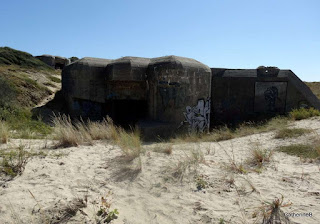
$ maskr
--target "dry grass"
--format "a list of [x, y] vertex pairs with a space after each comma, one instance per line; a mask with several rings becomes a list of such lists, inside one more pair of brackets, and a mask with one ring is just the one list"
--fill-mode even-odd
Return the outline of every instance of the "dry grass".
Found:
[[115, 126], [110, 118], [108, 117], [101, 122], [95, 122], [89, 121], [86, 123], [82, 121], [77, 121], [73, 123], [69, 117], [64, 115], [54, 117], [53, 121], [54, 127], [54, 137], [58, 142], [57, 147], [67, 147], [78, 146], [82, 144], [93, 144], [93, 140], [109, 140], [113, 143], [119, 146], [122, 150], [124, 155], [127, 159], [131, 160], [139, 156], [141, 152], [141, 144], [140, 133], [137, 128], [131, 131], [127, 131], [122, 128]]
[[71, 120], [70, 117], [64, 115], [62, 116], [55, 116], [53, 119], [54, 129], [53, 133], [54, 137], [58, 142], [57, 147], [68, 147], [77, 146], [83, 143], [83, 140], [82, 135], [77, 128], [73, 125]]
[[247, 168], [246, 168], [244, 163], [242, 162], [237, 162], [235, 157], [233, 147], [232, 148], [232, 155], [228, 155], [230, 154], [223, 148], [222, 148], [226, 155], [227, 155], [229, 162], [227, 165], [226, 163], [224, 168], [229, 171], [241, 174], [247, 174]]
[[140, 154], [142, 150], [141, 144], [140, 133], [138, 129], [135, 129], [129, 132], [121, 128], [117, 128], [117, 134], [115, 137], [114, 141], [122, 150], [123, 154], [128, 160], [132, 160], [140, 155]]
[[311, 132], [313, 130], [301, 128], [283, 128], [285, 129], [281, 129], [276, 133], [275, 138], [279, 139], [292, 138], [298, 137]]
[[87, 130], [93, 140], [110, 139], [116, 139], [117, 133], [116, 127], [113, 124], [112, 118], [108, 117], [105, 120], [104, 118], [102, 122], [96, 122], [88, 121], [87, 126]]
[[10, 134], [10, 131], [8, 126], [4, 121], [0, 121], [0, 143], [4, 144], [8, 142]]
[[173, 146], [170, 144], [162, 144], [162, 145], [152, 150], [155, 152], [162, 153], [169, 155], [171, 155], [173, 151]]
[[260, 168], [264, 167], [263, 166], [271, 161], [273, 155], [273, 151], [272, 151], [265, 149], [256, 148], [251, 151], [251, 155], [247, 162], [251, 165]]

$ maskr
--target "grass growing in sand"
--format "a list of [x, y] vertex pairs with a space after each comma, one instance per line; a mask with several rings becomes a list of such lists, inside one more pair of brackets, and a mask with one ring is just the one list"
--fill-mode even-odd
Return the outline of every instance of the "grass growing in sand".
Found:
[[195, 175], [199, 166], [200, 163], [204, 163], [205, 162], [204, 158], [204, 154], [202, 153], [200, 149], [193, 149], [190, 154], [186, 154], [185, 157], [176, 164], [173, 167], [171, 171], [173, 177], [178, 180], [182, 182], [182, 181], [186, 175], [190, 174]]
[[0, 121], [0, 143], [4, 144], [8, 142], [9, 137], [10, 133], [8, 125], [3, 121]]
[[20, 146], [16, 149], [15, 149], [8, 151], [3, 151], [5, 150], [0, 151], [0, 156], [1, 160], [0, 165], [0, 172], [10, 176], [14, 177], [22, 173], [24, 169], [27, 162], [31, 155], [29, 152], [25, 151], [23, 146]]
[[277, 148], [277, 151], [283, 152], [288, 154], [291, 155], [300, 157], [306, 159], [320, 159], [320, 145], [318, 144], [319, 142], [318, 143], [308, 144], [295, 144], [287, 146], [281, 146]]
[[105, 119], [101, 122], [95, 122], [89, 121], [86, 123], [82, 121], [78, 121], [72, 122], [71, 118], [67, 116], [63, 115], [64, 116], [57, 116], [53, 118], [54, 129], [53, 133], [54, 137], [58, 142], [57, 147], [67, 147], [78, 146], [82, 144], [92, 144], [92, 140], [109, 140], [113, 143], [119, 146], [122, 150], [123, 154], [126, 158], [131, 160], [139, 156], [141, 152], [141, 144], [140, 133], [138, 129], [127, 131], [120, 127], [115, 126], [110, 118]]
[[260, 169], [266, 164], [270, 162], [272, 158], [273, 154], [273, 151], [272, 151], [265, 149], [256, 148], [252, 150], [251, 153], [250, 157], [247, 162], [249, 165], [254, 166]]
[[279, 139], [292, 138], [298, 137], [311, 132], [311, 130], [310, 129], [298, 128], [284, 128], [279, 130], [278, 130], [275, 136], [275, 138]]
[[179, 135], [169, 141], [174, 143], [189, 142], [217, 142], [245, 136], [249, 135], [276, 130], [283, 129], [287, 125], [289, 121], [288, 117], [282, 116], [277, 117], [273, 118], [266, 122], [260, 122], [256, 123], [252, 122], [246, 122], [237, 126], [238, 127], [232, 128], [224, 127], [215, 129], [208, 133], [195, 133]]

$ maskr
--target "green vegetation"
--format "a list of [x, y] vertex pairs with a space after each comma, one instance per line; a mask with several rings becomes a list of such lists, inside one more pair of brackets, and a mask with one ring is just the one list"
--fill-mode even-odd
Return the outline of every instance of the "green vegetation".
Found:
[[18, 149], [14, 149], [7, 152], [3, 150], [0, 151], [0, 158], [2, 158], [0, 165], [0, 173], [3, 173], [12, 177], [14, 177], [22, 173], [28, 160], [30, 157], [30, 153], [24, 150], [24, 149], [21, 145]]
[[24, 68], [35, 68], [40, 69], [53, 70], [52, 68], [36, 58], [34, 58], [31, 54], [13, 49], [8, 47], [1, 47], [0, 50], [0, 66], [1, 64], [8, 65], [17, 65]]
[[61, 83], [61, 80], [58, 78], [54, 76], [48, 76], [48, 78], [52, 81], [56, 83]]
[[295, 144], [287, 146], [282, 146], [277, 148], [278, 151], [286, 153], [290, 155], [297, 156], [306, 159], [319, 159], [320, 157], [320, 147], [319, 142], [315, 142], [312, 144]]
[[312, 108], [298, 108], [300, 109], [295, 109], [290, 112], [289, 116], [294, 120], [299, 120], [306, 119], [311, 117], [320, 116], [320, 111], [316, 109]]
[[15, 50], [7, 47], [2, 47], [0, 50], [0, 118], [13, 133], [11, 137], [19, 137], [40, 138], [50, 133], [51, 133], [51, 128], [40, 120], [32, 117], [31, 109], [52, 93], [43, 83], [39, 82], [39, 78], [45, 82], [50, 81], [50, 77], [59, 73], [36, 58], [29, 54], [24, 52]]
[[275, 136], [275, 138], [279, 139], [292, 138], [298, 137], [311, 132], [311, 130], [310, 129], [298, 128], [284, 128], [279, 130], [278, 130]]

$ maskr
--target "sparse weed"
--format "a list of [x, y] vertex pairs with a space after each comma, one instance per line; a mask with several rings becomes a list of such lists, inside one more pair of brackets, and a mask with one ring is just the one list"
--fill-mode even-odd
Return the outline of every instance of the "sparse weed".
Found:
[[185, 176], [185, 175], [190, 174], [195, 175], [199, 166], [200, 163], [204, 163], [205, 162], [203, 153], [202, 153], [199, 148], [198, 150], [193, 150], [190, 155], [186, 155], [184, 159], [178, 162], [178, 164], [173, 168], [172, 173], [173, 177], [181, 181], [182, 183], [182, 181]]
[[7, 143], [10, 135], [10, 131], [8, 126], [5, 122], [0, 120], [0, 143], [4, 144]]
[[274, 223], [290, 223], [288, 217], [287, 218], [281, 209], [281, 208], [286, 207], [288, 207], [292, 205], [292, 203], [288, 202], [289, 203], [284, 203], [284, 198], [282, 194], [281, 197], [281, 198], [276, 197], [273, 201], [274, 202], [269, 202], [265, 201], [258, 211], [255, 212], [255, 216], [258, 216], [259, 214], [263, 216], [263, 224]]
[[236, 160], [234, 155], [233, 148], [232, 149], [232, 156], [229, 155], [225, 149], [223, 149], [226, 154], [227, 155], [229, 160], [229, 164], [226, 164], [226, 169], [237, 173], [243, 174], [247, 174], [248, 171], [247, 170], [245, 167], [244, 163], [240, 162], [241, 163], [236, 162]]
[[195, 178], [196, 186], [198, 191], [202, 191], [200, 190], [208, 188], [211, 184], [206, 180], [207, 178], [206, 176], [202, 175], [196, 175]]
[[262, 168], [264, 164], [269, 163], [273, 155], [273, 151], [265, 149], [256, 148], [251, 151], [251, 156], [248, 161], [249, 164], [253, 166], [255, 166], [259, 168]]
[[21, 174], [23, 171], [30, 157], [31, 156], [29, 152], [25, 151], [23, 146], [19, 146], [17, 149], [8, 151], [9, 152], [5, 151], [4, 150], [0, 151], [0, 158], [2, 158], [2, 160], [0, 164], [0, 172], [1, 172], [12, 177], [14, 177]]
[[113, 220], [118, 218], [119, 213], [117, 209], [110, 210], [111, 204], [111, 200], [108, 198], [111, 196], [111, 192], [109, 192], [106, 197], [101, 197], [101, 204], [96, 214], [96, 223], [99, 224], [105, 223], [109, 223]]

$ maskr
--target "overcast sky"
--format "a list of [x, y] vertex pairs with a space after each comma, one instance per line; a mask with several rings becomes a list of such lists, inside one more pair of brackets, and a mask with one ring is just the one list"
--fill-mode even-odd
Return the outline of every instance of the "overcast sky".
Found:
[[191, 57], [212, 67], [241, 68], [255, 68], [261, 65], [270, 66], [276, 66], [282, 69], [292, 69], [303, 81], [320, 81], [320, 0], [314, 0], [178, 0], [93, 0], [89, 1], [79, 0], [0, 0], [0, 46], [7, 46], [36, 55], [49, 54], [68, 57], [75, 56], [80, 58], [87, 56], [113, 59], [123, 56], [155, 57], [169, 55]]

